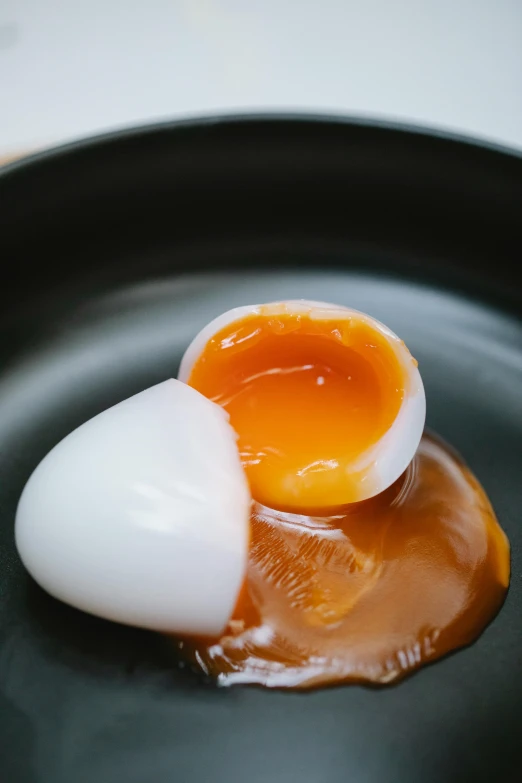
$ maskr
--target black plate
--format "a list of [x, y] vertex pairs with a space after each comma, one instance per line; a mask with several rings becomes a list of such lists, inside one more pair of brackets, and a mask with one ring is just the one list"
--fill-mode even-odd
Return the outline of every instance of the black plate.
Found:
[[[519, 279], [521, 252], [522, 159], [514, 153], [401, 129], [339, 121], [264, 118], [169, 125], [110, 136], [35, 157], [5, 170], [0, 177], [0, 253], [2, 277], [0, 317], [0, 779], [9, 783], [155, 783], [177, 781], [340, 783], [520, 780], [522, 724], [522, 290]], [[67, 432], [106, 407], [175, 373], [181, 354], [194, 332], [219, 312], [242, 303], [297, 297], [346, 302], [379, 317], [402, 336], [420, 362], [428, 398], [428, 424], [459, 449], [485, 486], [512, 544], [513, 579], [504, 609], [476, 643], [388, 689], [340, 687], [302, 695], [251, 688], [218, 689], [177, 666], [162, 638], [87, 617], [49, 598], [26, 576], [13, 547], [13, 520], [20, 491], [37, 462]]]

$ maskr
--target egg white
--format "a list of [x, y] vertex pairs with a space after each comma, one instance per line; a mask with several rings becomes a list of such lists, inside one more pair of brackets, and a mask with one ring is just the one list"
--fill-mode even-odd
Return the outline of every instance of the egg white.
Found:
[[[398, 336], [378, 320], [357, 310], [329, 303], [306, 300], [287, 300], [261, 305], [250, 305], [234, 308], [217, 317], [199, 332], [188, 347], [181, 361], [178, 378], [187, 383], [193, 368], [209, 341], [226, 326], [251, 315], [305, 314], [315, 320], [343, 320], [355, 318], [363, 322], [383, 336], [391, 347], [401, 367], [405, 372], [406, 381], [404, 398], [393, 424], [377, 443], [359, 455], [357, 459], [347, 464], [347, 474], [360, 474], [363, 478], [358, 485], [357, 501], [365, 500], [382, 492], [394, 483], [404, 472], [414, 457], [423, 433], [426, 411], [425, 392], [419, 370], [406, 346]], [[325, 498], [325, 508], [329, 499]]]
[[236, 437], [223, 410], [180, 381], [168, 380], [116, 405], [87, 422], [66, 437], [40, 463], [28, 481], [18, 505], [15, 527], [16, 546], [24, 565], [37, 582], [52, 595], [80, 609], [111, 620], [160, 631], [215, 635], [224, 629], [234, 609], [246, 569], [249, 538], [250, 496], [237, 449]]

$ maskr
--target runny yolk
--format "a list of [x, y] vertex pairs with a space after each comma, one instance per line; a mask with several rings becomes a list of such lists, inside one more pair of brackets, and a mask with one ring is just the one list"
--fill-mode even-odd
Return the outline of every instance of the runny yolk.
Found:
[[413, 463], [403, 477], [382, 494], [330, 516], [297, 515], [256, 505], [251, 516], [252, 532], [247, 578], [232, 619], [221, 639], [178, 639], [179, 652], [199, 671], [216, 678], [220, 684], [255, 683], [271, 687], [300, 688], [345, 682], [390, 683], [476, 638], [499, 610], [508, 587], [510, 567], [509, 544], [480, 485], [458, 458], [441, 441], [425, 435]]
[[339, 506], [357, 500], [361, 480], [372, 480], [357, 463], [385, 434], [395, 420], [405, 393], [405, 374], [390, 343], [380, 332], [359, 317], [329, 318], [323, 312], [319, 320], [306, 313], [274, 313], [261, 311], [226, 326], [208, 342], [192, 370], [188, 383], [226, 409], [239, 438], [239, 448], [254, 499], [274, 508], [287, 509], [308, 509]]

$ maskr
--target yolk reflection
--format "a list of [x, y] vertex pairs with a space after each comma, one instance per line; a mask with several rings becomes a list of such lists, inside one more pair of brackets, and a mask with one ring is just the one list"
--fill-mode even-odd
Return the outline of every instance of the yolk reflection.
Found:
[[350, 316], [316, 320], [310, 314], [282, 312], [276, 315], [260, 312], [227, 325], [208, 342], [191, 372], [189, 384], [226, 409], [239, 438], [239, 447], [253, 497], [258, 501], [275, 508], [306, 509], [341, 506], [356, 499], [361, 476], [357, 469], [357, 459], [374, 446], [394, 422], [405, 393], [405, 375], [393, 350], [386, 338], [362, 319]]
[[509, 545], [484, 492], [469, 470], [439, 440], [424, 436], [413, 464], [397, 483], [381, 495], [355, 505], [342, 515], [317, 517], [287, 513], [256, 505], [252, 517], [252, 539], [247, 579], [233, 618], [223, 636], [217, 639], [183, 639], [177, 644], [198, 670], [216, 677], [221, 684], [256, 683], [271, 687], [302, 688], [349, 681], [387, 684], [456, 648], [473, 641], [500, 609], [509, 583]]

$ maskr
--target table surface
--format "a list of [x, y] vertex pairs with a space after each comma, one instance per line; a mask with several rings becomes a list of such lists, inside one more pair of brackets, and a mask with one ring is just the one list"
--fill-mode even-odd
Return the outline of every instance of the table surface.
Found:
[[156, 0], [123, 3], [119, 0], [78, 0], [67, 4], [59, 0], [0, 0], [0, 157], [110, 129], [162, 119], [209, 113], [273, 110], [322, 111], [392, 119], [439, 127], [522, 148], [522, 0], [401, 0], [391, 4], [385, 0], [326, 0], [322, 3], [298, 0]]

